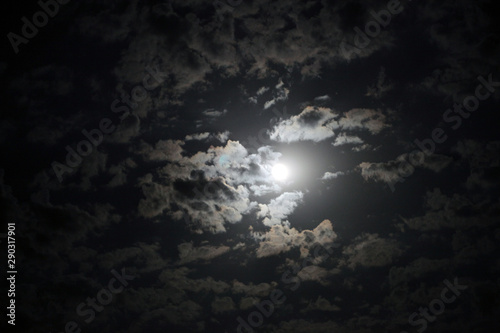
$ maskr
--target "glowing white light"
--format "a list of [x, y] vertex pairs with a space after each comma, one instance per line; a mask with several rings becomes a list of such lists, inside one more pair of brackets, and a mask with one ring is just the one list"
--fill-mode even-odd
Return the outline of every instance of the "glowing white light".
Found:
[[273, 176], [275, 180], [281, 181], [286, 179], [288, 177], [289, 173], [288, 169], [285, 165], [281, 164], [277, 164], [273, 166], [272, 171], [272, 176]]

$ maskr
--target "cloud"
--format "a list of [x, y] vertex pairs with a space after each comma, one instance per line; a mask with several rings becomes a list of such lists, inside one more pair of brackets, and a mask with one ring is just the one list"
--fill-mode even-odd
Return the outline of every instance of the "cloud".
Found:
[[[293, 319], [289, 321], [281, 321], [278, 325], [274, 327], [273, 332], [278, 333], [305, 333], [328, 332], [332, 332], [347, 333], [348, 331], [343, 329], [335, 322], [330, 320], [322, 322], [317, 322], [309, 321], [302, 319]], [[369, 333], [370, 329], [362, 330], [357, 329], [356, 332], [359, 333]]]
[[298, 272], [297, 276], [300, 280], [305, 281], [314, 281], [322, 284], [325, 285], [329, 284], [329, 283], [326, 278], [328, 275], [328, 270], [322, 267], [315, 265], [311, 265], [303, 268]]
[[259, 204], [259, 211], [256, 216], [260, 218], [264, 217], [263, 224], [267, 226], [272, 226], [280, 223], [289, 215], [294, 211], [298, 204], [302, 202], [303, 196], [303, 192], [285, 192], [276, 198], [271, 200], [269, 204], [265, 205], [263, 204]]
[[443, 194], [439, 188], [434, 188], [433, 190], [426, 193], [425, 200], [425, 206], [427, 209], [424, 215], [410, 218], [401, 217], [405, 224], [412, 229], [417, 230], [425, 231], [447, 229], [466, 230], [475, 227], [483, 227], [491, 225], [495, 223], [498, 210], [500, 209], [500, 200], [489, 200], [485, 201], [479, 200], [473, 200], [468, 196], [457, 194], [450, 196]]
[[274, 290], [277, 285], [276, 282], [267, 283], [253, 284], [254, 283], [245, 284], [236, 280], [232, 281], [232, 292], [236, 294], [243, 294], [247, 296], [268, 297], [272, 290]]
[[272, 100], [266, 101], [264, 105], [264, 109], [267, 109], [274, 105], [278, 102], [281, 101], [285, 101], [288, 99], [289, 89], [284, 87], [284, 83], [281, 79], [280, 81], [275, 87], [277, 91]]
[[370, 96], [375, 98], [378, 99], [382, 98], [387, 92], [392, 90], [394, 86], [391, 82], [385, 82], [386, 80], [385, 68], [381, 66], [380, 70], [377, 83], [373, 85], [368, 87], [367, 90], [366, 96]]
[[209, 117], [219, 117], [227, 113], [227, 111], [225, 108], [223, 111], [219, 111], [214, 109], [207, 109], [203, 111], [202, 114]]
[[376, 234], [363, 234], [363, 235], [356, 237], [353, 242], [343, 250], [343, 253], [347, 258], [341, 262], [341, 265], [345, 265], [354, 270], [357, 266], [370, 267], [381, 267], [390, 265], [394, 260], [402, 254], [399, 244], [395, 240], [381, 238]]
[[206, 245], [198, 247], [193, 247], [192, 241], [187, 243], [182, 243], [178, 245], [179, 257], [181, 265], [182, 264], [199, 260], [205, 260], [207, 261], [226, 253], [231, 249], [227, 246], [214, 246]]
[[262, 87], [257, 90], [256, 95], [258, 96], [262, 95], [269, 90], [269, 87], [262, 86]]
[[226, 130], [227, 131], [221, 132], [219, 132], [215, 134], [215, 138], [221, 142], [222, 143], [226, 143], [228, 140], [230, 132]]
[[[139, 203], [139, 214], [144, 217], [153, 218], [165, 212], [177, 220], [184, 220], [186, 224], [196, 232], [207, 231], [217, 233], [226, 231], [225, 225], [240, 222], [244, 214], [249, 214], [259, 203], [250, 200], [250, 195], [260, 195], [281, 192], [281, 187], [271, 178], [271, 166], [276, 163], [281, 155], [275, 152], [269, 147], [260, 147], [255, 154], [250, 154], [239, 142], [228, 140], [225, 146], [210, 146], [206, 152], [200, 151], [191, 156], [183, 156], [182, 141], [158, 141], [154, 148], [143, 142], [131, 150], [150, 160], [163, 160], [167, 163], [156, 171], [161, 180], [153, 179], [152, 175], [140, 182], [144, 196]], [[301, 197], [301, 193], [285, 193], [264, 206], [269, 212], [261, 216], [268, 223], [274, 223], [292, 212]], [[291, 201], [284, 202], [285, 198]]]
[[[434, 70], [432, 74], [426, 77], [419, 83], [419, 87], [428, 93], [452, 97], [452, 100], [461, 100], [470, 94], [470, 83], [475, 81], [479, 72], [478, 68], [496, 68], [498, 61], [494, 54], [498, 51], [495, 33], [491, 33], [492, 18], [488, 13], [488, 8], [484, 1], [462, 3], [459, 7], [449, 4], [435, 4], [427, 3], [423, 6], [419, 22], [426, 22], [428, 29], [426, 29], [427, 38], [435, 44], [440, 54], [453, 54], [446, 63], [436, 62], [438, 69]], [[456, 14], [449, 13], [452, 8], [456, 10]], [[481, 37], [470, 39], [472, 35]], [[498, 91], [495, 91], [496, 97], [498, 97]], [[467, 50], [467, 55], [462, 50]]]
[[[372, 148], [372, 145], [368, 144], [362, 144], [364, 145], [356, 146], [352, 147], [352, 151], [357, 152], [358, 152], [370, 149]], [[377, 150], [380, 146], [376, 148], [373, 150]]]
[[325, 172], [321, 179], [324, 180], [336, 179], [337, 178], [345, 174], [343, 173], [345, 172], [334, 172], [336, 173], [329, 172]]
[[242, 310], [247, 310], [254, 307], [255, 306], [254, 304], [260, 301], [260, 299], [255, 297], [242, 297], [240, 301], [239, 309]]
[[225, 281], [215, 280], [210, 276], [204, 278], [194, 279], [189, 277], [189, 274], [195, 271], [185, 267], [163, 269], [158, 278], [165, 286], [173, 290], [180, 290], [183, 295], [187, 292], [192, 292], [196, 293], [203, 292], [212, 292], [216, 294], [224, 294], [231, 290], [231, 285]]
[[492, 141], [485, 143], [472, 140], [465, 140], [457, 143], [453, 150], [459, 153], [462, 163], [467, 165], [470, 171], [470, 174], [467, 179], [465, 184], [468, 189], [473, 189], [477, 188], [488, 189], [494, 188], [500, 186], [500, 141]]
[[430, 259], [422, 257], [414, 260], [407, 265], [402, 267], [391, 267], [389, 274], [389, 281], [392, 287], [395, 287], [402, 284], [406, 284], [412, 281], [420, 280], [424, 277], [429, 274], [437, 271], [441, 271], [445, 268], [450, 266], [451, 262], [449, 259]]
[[340, 311], [339, 307], [333, 304], [332, 304], [326, 299], [321, 296], [317, 296], [319, 297], [314, 301], [308, 301], [307, 307], [304, 308], [300, 310], [301, 313], [305, 313], [313, 311], [327, 311], [329, 312]]
[[113, 177], [106, 186], [110, 187], [124, 186], [127, 182], [127, 172], [137, 167], [137, 165], [131, 158], [127, 158], [127, 159], [119, 163], [120, 164], [109, 166], [108, 173], [113, 176]]
[[126, 265], [134, 265], [135, 267], [139, 267], [140, 273], [149, 273], [163, 269], [167, 266], [168, 262], [169, 261], [162, 257], [159, 251], [161, 247], [158, 243], [149, 244], [140, 242], [133, 246], [124, 248], [120, 248], [98, 255], [93, 258], [100, 268], [108, 269], [111, 267]]
[[317, 102], [326, 102], [331, 100], [330, 96], [328, 95], [324, 95], [322, 96], [318, 96], [314, 98], [314, 101]]
[[334, 146], [338, 146], [347, 144], [351, 144], [355, 145], [364, 143], [364, 141], [360, 138], [356, 136], [349, 136], [345, 134], [347, 133], [342, 133], [336, 137], [334, 142], [331, 144]]
[[132, 149], [134, 153], [142, 155], [146, 160], [151, 161], [178, 161], [182, 159], [182, 155], [184, 142], [180, 140], [160, 140], [156, 143], [154, 148], [145, 142], [141, 142], [136, 148]]
[[170, 203], [171, 199], [169, 195], [169, 187], [156, 183], [152, 182], [152, 175], [148, 174], [140, 186], [141, 186], [144, 198], [140, 199], [138, 206], [138, 214], [143, 217], [147, 218], [151, 218], [159, 215], [166, 209], [170, 207]]
[[363, 129], [367, 130], [373, 134], [377, 134], [381, 132], [384, 128], [390, 127], [390, 124], [387, 123], [387, 117], [382, 111], [370, 109], [357, 108], [351, 110], [347, 112], [338, 120], [334, 129], [341, 128], [345, 130]]
[[384, 182], [388, 184], [394, 184], [402, 180], [412, 174], [414, 167], [418, 167], [431, 170], [437, 173], [444, 169], [452, 162], [453, 158], [443, 155], [435, 154], [428, 156], [421, 152], [420, 152], [414, 156], [418, 156], [418, 160], [412, 157], [411, 162], [414, 164], [410, 164], [410, 154], [407, 153], [400, 155], [394, 160], [386, 162], [375, 163], [367, 162], [362, 162], [358, 167], [361, 171], [362, 177], [366, 180], [372, 179], [377, 182]]
[[333, 119], [337, 116], [331, 109], [323, 107], [316, 107], [308, 106], [299, 115], [293, 116], [275, 125], [269, 133], [271, 139], [277, 141], [290, 143], [290, 142], [310, 140], [316, 142], [322, 141], [333, 136], [333, 126], [334, 128]]
[[[341, 115], [326, 107], [307, 106], [300, 114], [291, 117], [276, 124], [268, 134], [272, 140], [282, 142], [310, 141], [319, 142], [334, 136], [334, 131], [338, 129], [344, 131], [351, 130], [367, 130], [372, 134], [379, 134], [384, 128], [391, 127], [387, 122], [387, 117], [381, 110], [363, 109], [353, 109]], [[363, 142], [358, 136], [347, 136], [346, 133], [341, 133], [333, 144], [335, 146], [348, 143], [359, 144]]]
[[228, 296], [224, 296], [226, 297], [215, 297], [211, 304], [212, 312], [215, 314], [219, 314], [221, 313], [228, 312], [236, 310], [236, 307], [234, 302], [232, 298]]
[[200, 141], [205, 140], [210, 136], [210, 133], [208, 132], [204, 132], [202, 133], [198, 133], [190, 135], [186, 135], [185, 140], [188, 141], [192, 140], [196, 140]]
[[260, 241], [256, 254], [258, 258], [276, 255], [289, 251], [293, 248], [300, 247], [301, 257], [306, 257], [311, 249], [316, 245], [320, 245], [326, 247], [332, 244], [337, 237], [329, 220], [325, 220], [312, 230], [304, 230], [300, 232], [294, 228], [291, 228], [287, 225], [273, 225], [269, 231], [263, 234], [254, 234], [254, 238]]

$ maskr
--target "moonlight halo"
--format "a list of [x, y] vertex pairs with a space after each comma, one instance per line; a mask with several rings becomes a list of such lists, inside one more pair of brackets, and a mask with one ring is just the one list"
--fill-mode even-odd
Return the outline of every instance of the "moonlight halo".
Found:
[[279, 163], [272, 167], [272, 175], [275, 180], [279, 181], [283, 181], [287, 179], [289, 175], [289, 171], [288, 167], [283, 164]]

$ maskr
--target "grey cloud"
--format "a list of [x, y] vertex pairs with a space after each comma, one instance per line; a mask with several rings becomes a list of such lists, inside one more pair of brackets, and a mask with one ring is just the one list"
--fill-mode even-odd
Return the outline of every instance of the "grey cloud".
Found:
[[200, 260], [210, 260], [223, 254], [228, 252], [231, 249], [227, 246], [215, 246], [205, 245], [198, 247], [193, 246], [192, 242], [187, 243], [182, 243], [178, 245], [179, 257], [181, 264], [195, 261]]
[[145, 157], [146, 160], [155, 161], [170, 161], [172, 162], [181, 160], [182, 156], [184, 142], [180, 140], [161, 140], [156, 143], [154, 148], [145, 142], [141, 142], [135, 149], [134, 147], [132, 151]]
[[343, 250], [343, 253], [347, 258], [341, 263], [354, 270], [357, 266], [372, 267], [380, 267], [389, 265], [398, 257], [402, 254], [402, 251], [399, 244], [394, 240], [381, 238], [376, 234], [363, 234], [363, 235], [356, 237], [353, 242]]
[[329, 300], [321, 296], [317, 296], [319, 297], [314, 301], [308, 301], [306, 307], [300, 310], [301, 313], [306, 313], [312, 311], [329, 311], [327, 312], [339, 311], [340, 309], [337, 305], [331, 304]]
[[488, 200], [481, 201], [473, 200], [467, 196], [456, 194], [449, 196], [444, 195], [439, 188], [434, 188], [433, 191], [427, 192], [425, 199], [425, 206], [427, 209], [424, 215], [410, 218], [402, 218], [406, 225], [412, 229], [424, 231], [437, 230], [448, 228], [460, 230], [466, 230], [475, 227], [483, 227], [491, 225], [495, 223], [498, 210], [500, 209], [500, 202]]
[[272, 290], [276, 288], [277, 284], [276, 282], [266, 283], [261, 283], [256, 285], [252, 283], [248, 284], [245, 284], [236, 280], [232, 281], [232, 291], [237, 294], [243, 294], [247, 296], [268, 297]]
[[386, 82], [386, 77], [385, 68], [381, 67], [378, 77], [377, 83], [373, 85], [368, 87], [367, 90], [366, 96], [371, 96], [378, 99], [383, 97], [387, 92], [392, 90], [395, 86], [390, 82]]
[[[384, 182], [388, 184], [393, 184], [404, 180], [405, 177], [409, 177], [413, 172], [414, 166], [431, 170], [437, 173], [447, 167], [452, 162], [452, 158], [444, 155], [435, 154], [428, 156], [421, 152], [418, 152], [418, 161], [416, 161], [412, 154], [405, 153], [399, 156], [394, 160], [379, 163], [363, 162], [358, 166], [362, 176], [366, 180], [373, 179], [371, 180]], [[410, 157], [412, 158], [410, 165]]]
[[202, 114], [209, 117], [219, 117], [227, 113], [227, 111], [225, 108], [223, 111], [219, 111], [214, 109], [207, 109], [203, 111]]
[[232, 298], [228, 296], [224, 296], [226, 297], [215, 297], [211, 304], [212, 312], [216, 314], [221, 313], [228, 312], [236, 310], [236, 306]]
[[500, 185], [500, 159], [499, 155], [500, 149], [500, 141], [493, 141], [485, 143], [472, 140], [465, 140], [457, 143], [453, 150], [460, 154], [463, 163], [467, 164], [470, 170], [470, 174], [466, 182], [467, 189], [481, 188], [486, 189], [497, 187]]
[[301, 279], [299, 280], [306, 281], [315, 281], [323, 285], [328, 285], [329, 283], [326, 278], [327, 278], [328, 274], [328, 270], [322, 267], [315, 265], [311, 265], [303, 268], [297, 273], [297, 277]]

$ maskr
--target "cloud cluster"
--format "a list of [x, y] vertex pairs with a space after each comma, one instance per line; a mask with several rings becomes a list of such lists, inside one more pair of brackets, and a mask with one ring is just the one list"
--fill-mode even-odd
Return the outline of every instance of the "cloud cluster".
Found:
[[294, 228], [290, 228], [287, 224], [273, 225], [269, 231], [263, 234], [255, 234], [254, 237], [260, 241], [259, 246], [256, 252], [257, 257], [265, 257], [287, 252], [294, 248], [298, 247], [300, 249], [301, 257], [305, 257], [309, 254], [309, 250], [315, 245], [327, 246], [332, 244], [337, 237], [329, 220], [323, 220], [317, 227], [312, 230], [304, 230], [300, 232]]
[[141, 188], [144, 196], [139, 203], [139, 212], [141, 216], [151, 218], [157, 217], [165, 212], [176, 219], [185, 221], [198, 232], [205, 230], [217, 233], [226, 231], [225, 224], [240, 222], [243, 216], [257, 209], [257, 217], [264, 219], [264, 224], [269, 226], [279, 223], [292, 213], [302, 198], [302, 192], [285, 192], [271, 200], [269, 204], [260, 203], [251, 199], [252, 196], [261, 196], [265, 194], [277, 193], [282, 189], [271, 176], [271, 166], [277, 162], [280, 155], [268, 147], [259, 148], [256, 154], [250, 154], [239, 142], [228, 140], [225, 146], [210, 146], [205, 153], [200, 151], [191, 156], [184, 156], [183, 141], [161, 140], [153, 146], [142, 142], [133, 151], [142, 156], [145, 161], [165, 161], [165, 165], [157, 169], [158, 181], [151, 174], [141, 179], [138, 184]]
[[342, 131], [336, 138], [332, 145], [336, 146], [350, 143], [353, 144], [362, 144], [363, 140], [356, 136], [347, 135], [346, 131], [366, 130], [373, 134], [378, 134], [385, 128], [390, 126], [386, 115], [381, 110], [363, 109], [353, 109], [341, 114], [327, 107], [308, 106], [303, 109], [301, 113], [281, 121], [272, 128], [269, 132], [270, 138], [275, 141], [282, 142], [310, 141], [317, 142], [323, 141], [334, 136], [337, 131]]

